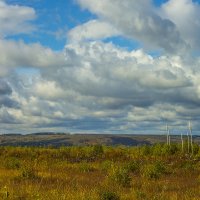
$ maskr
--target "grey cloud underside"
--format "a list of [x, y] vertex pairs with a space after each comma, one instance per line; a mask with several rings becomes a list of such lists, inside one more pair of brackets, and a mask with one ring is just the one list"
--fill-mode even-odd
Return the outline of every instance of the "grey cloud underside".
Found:
[[5, 106], [3, 107], [17, 108], [19, 107], [18, 102], [17, 102], [13, 100], [12, 99], [11, 95], [12, 93], [12, 89], [10, 85], [4, 80], [0, 79], [0, 107]]
[[8, 93], [8, 95], [12, 93], [12, 89], [11, 88], [6, 81], [0, 79], [0, 96], [3, 95], [7, 95]]
[[12, 98], [5, 96], [1, 97], [0, 95], [0, 106], [3, 106], [11, 108], [19, 108], [19, 106], [18, 102], [17, 102], [13, 100], [12, 99]]

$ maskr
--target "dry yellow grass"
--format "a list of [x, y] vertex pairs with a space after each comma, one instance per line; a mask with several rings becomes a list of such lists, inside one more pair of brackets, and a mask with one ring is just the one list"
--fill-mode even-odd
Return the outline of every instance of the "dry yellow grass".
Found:
[[55, 148], [3, 147], [0, 148], [0, 199], [25, 200], [107, 200], [115, 200], [119, 199], [126, 200], [176, 200], [195, 200], [200, 199], [200, 165], [198, 160], [200, 157], [200, 150], [196, 151], [196, 154], [191, 157], [182, 154], [178, 145], [175, 151], [171, 151], [165, 146], [161, 145], [159, 151], [157, 146], [149, 147], [148, 153], [143, 147], [98, 147], [94, 146], [86, 147], [72, 147], [53, 149]]

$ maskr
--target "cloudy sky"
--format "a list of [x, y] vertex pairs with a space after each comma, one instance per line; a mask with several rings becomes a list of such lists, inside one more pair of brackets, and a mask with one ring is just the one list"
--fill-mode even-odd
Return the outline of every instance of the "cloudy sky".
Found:
[[199, 135], [200, 122], [200, 0], [182, 0], [64, 0], [52, 1], [46, 0], [0, 0], [0, 133], [27, 133], [43, 131], [98, 133], [148, 133], [163, 134], [167, 122], [174, 133], [181, 130], [186, 134], [187, 122], [191, 119], [194, 132]]

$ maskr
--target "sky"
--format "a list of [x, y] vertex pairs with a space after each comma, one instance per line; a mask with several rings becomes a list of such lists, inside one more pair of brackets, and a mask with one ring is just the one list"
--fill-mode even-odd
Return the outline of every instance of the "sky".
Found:
[[200, 126], [200, 21], [200, 1], [184, 0], [69, 0], [50, 1], [46, 0], [0, 0], [0, 133], [61, 132], [81, 133], [146, 134], [164, 134], [166, 123], [170, 128], [173, 135], [179, 132], [186, 134], [188, 121], [191, 120], [194, 134], [199, 134]]

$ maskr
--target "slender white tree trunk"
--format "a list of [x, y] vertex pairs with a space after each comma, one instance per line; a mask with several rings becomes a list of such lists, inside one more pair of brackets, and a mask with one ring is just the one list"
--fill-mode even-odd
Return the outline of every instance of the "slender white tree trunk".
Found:
[[184, 153], [184, 145], [183, 134], [181, 132], [181, 141], [182, 149], [182, 153]]

